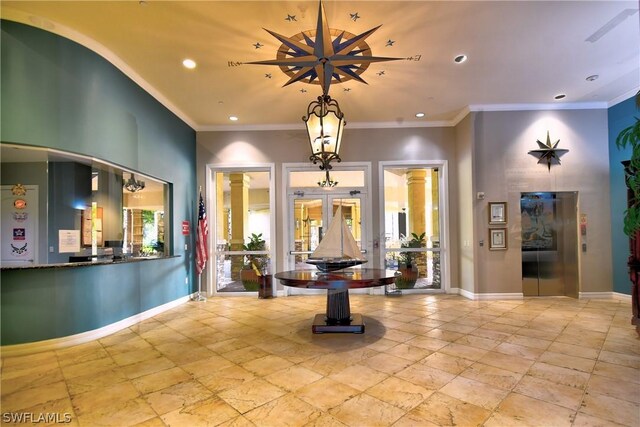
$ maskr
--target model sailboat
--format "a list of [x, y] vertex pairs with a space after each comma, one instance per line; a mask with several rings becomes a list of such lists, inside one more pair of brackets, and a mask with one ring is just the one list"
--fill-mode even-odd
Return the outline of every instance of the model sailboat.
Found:
[[322, 271], [332, 271], [361, 264], [368, 261], [363, 258], [355, 240], [342, 214], [342, 207], [339, 206], [329, 227], [322, 240], [316, 249], [306, 262], [315, 266]]

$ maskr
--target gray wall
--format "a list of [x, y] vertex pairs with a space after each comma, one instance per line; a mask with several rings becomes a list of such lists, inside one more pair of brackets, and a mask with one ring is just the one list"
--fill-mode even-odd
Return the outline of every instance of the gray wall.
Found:
[[[280, 191], [282, 183], [281, 169], [282, 163], [309, 162], [309, 147], [308, 138], [301, 121], [300, 131], [273, 131], [197, 132], [198, 181], [204, 188], [206, 164], [228, 164], [275, 163], [276, 178], [276, 252], [279, 256], [282, 252], [283, 234], [281, 219], [283, 205]], [[371, 162], [372, 181], [373, 185], [369, 195], [373, 205], [372, 220], [373, 236], [380, 236], [379, 200], [378, 187], [378, 162], [382, 160], [445, 160], [449, 162], [449, 176], [455, 175], [455, 132], [453, 128], [411, 128], [389, 129], [350, 129], [344, 130], [343, 145], [340, 155], [344, 162]], [[374, 248], [373, 259], [378, 264], [379, 251]], [[456, 200], [450, 200], [450, 212], [456, 209]], [[283, 260], [278, 259], [276, 267], [279, 272], [282, 267]], [[455, 246], [449, 249], [457, 256]], [[453, 274], [457, 282], [457, 270]]]
[[[588, 251], [580, 254], [581, 292], [611, 292], [611, 258], [608, 162], [606, 110], [568, 110], [562, 111], [487, 112], [471, 113], [454, 128], [345, 129], [341, 157], [346, 161], [372, 162], [373, 236], [380, 235], [378, 184], [378, 162], [384, 160], [447, 160], [449, 164], [449, 215], [447, 219], [450, 229], [449, 253], [451, 262], [451, 288], [458, 287], [475, 294], [522, 294], [519, 203], [520, 193], [531, 191], [579, 191], [579, 212], [588, 215]], [[261, 162], [274, 162], [276, 167], [276, 193], [277, 255], [281, 254], [283, 231], [281, 227], [281, 164], [291, 162], [308, 162], [308, 143], [302, 125], [300, 131], [267, 131], [199, 132], [197, 138], [198, 182], [204, 185], [206, 165], [211, 163], [240, 165]], [[488, 251], [488, 219], [487, 205], [489, 201], [506, 201], [508, 205], [508, 251]], [[546, 165], [541, 165], [527, 152], [537, 147], [536, 140], [546, 141], [547, 129], [553, 142], [560, 140], [559, 147], [571, 150], [562, 159], [562, 164], [548, 171]], [[485, 200], [477, 200], [477, 192], [485, 192]], [[282, 260], [278, 260], [277, 269], [282, 268]], [[378, 260], [379, 254], [375, 251], [374, 260]]]
[[[488, 239], [488, 222], [487, 202], [492, 201], [506, 201], [508, 205], [508, 251], [489, 251], [487, 244], [477, 252], [475, 265], [479, 272], [475, 293], [508, 293], [521, 292], [521, 279], [520, 224], [519, 201], [521, 192], [540, 191], [579, 191], [579, 213], [586, 214], [588, 219], [587, 253], [580, 253], [581, 292], [611, 292], [612, 286], [609, 191], [609, 161], [607, 141], [607, 110], [562, 110], [557, 111], [489, 112], [477, 113], [474, 119], [475, 151], [474, 183], [477, 191], [484, 191], [486, 195], [485, 201], [474, 200], [477, 239]], [[570, 150], [561, 159], [562, 164], [548, 170], [546, 165], [538, 165], [536, 159], [527, 152], [537, 148], [536, 139], [545, 142], [548, 129], [552, 143], [561, 140], [558, 147]]]

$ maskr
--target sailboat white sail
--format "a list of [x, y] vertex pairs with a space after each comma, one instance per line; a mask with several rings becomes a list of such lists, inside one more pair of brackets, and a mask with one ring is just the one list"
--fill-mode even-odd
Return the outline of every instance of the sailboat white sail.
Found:
[[322, 271], [330, 271], [339, 269], [364, 263], [366, 259], [362, 257], [361, 252], [342, 214], [342, 207], [339, 206], [329, 227], [322, 240], [316, 249], [311, 255], [307, 261], [307, 263], [315, 265]]

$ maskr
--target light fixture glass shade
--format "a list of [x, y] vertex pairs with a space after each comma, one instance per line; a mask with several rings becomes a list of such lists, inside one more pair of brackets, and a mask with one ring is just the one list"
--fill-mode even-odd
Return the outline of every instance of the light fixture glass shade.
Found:
[[340, 162], [339, 152], [343, 130], [345, 125], [344, 116], [336, 100], [332, 100], [328, 95], [318, 96], [318, 100], [310, 103], [308, 107], [307, 116], [302, 118], [306, 124], [311, 150], [310, 160], [315, 164], [320, 163], [320, 170], [331, 169], [330, 162], [334, 160]]

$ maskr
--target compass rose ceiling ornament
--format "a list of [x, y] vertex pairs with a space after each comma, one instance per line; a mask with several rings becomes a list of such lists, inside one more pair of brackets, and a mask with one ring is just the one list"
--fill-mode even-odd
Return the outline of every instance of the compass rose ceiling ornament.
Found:
[[547, 139], [546, 143], [542, 143], [542, 142], [538, 140], [536, 141], [540, 149], [528, 151], [528, 154], [532, 155], [538, 159], [538, 164], [542, 164], [546, 162], [549, 172], [552, 164], [557, 165], [561, 165], [560, 157], [565, 154], [570, 150], [566, 149], [561, 149], [557, 148], [559, 140], [552, 144], [550, 140], [549, 131], [547, 131]]
[[371, 55], [371, 49], [365, 40], [381, 26], [373, 28], [358, 35], [351, 34], [345, 30], [333, 29], [329, 27], [322, 2], [320, 2], [316, 29], [304, 31], [290, 37], [283, 36], [272, 31], [264, 29], [282, 43], [277, 52], [276, 59], [251, 62], [247, 64], [268, 65], [276, 65], [290, 78], [284, 86], [300, 81], [311, 84], [320, 84], [324, 95], [328, 94], [330, 85], [354, 80], [367, 84], [360, 76], [372, 63], [405, 59], [403, 58], [376, 57]]

